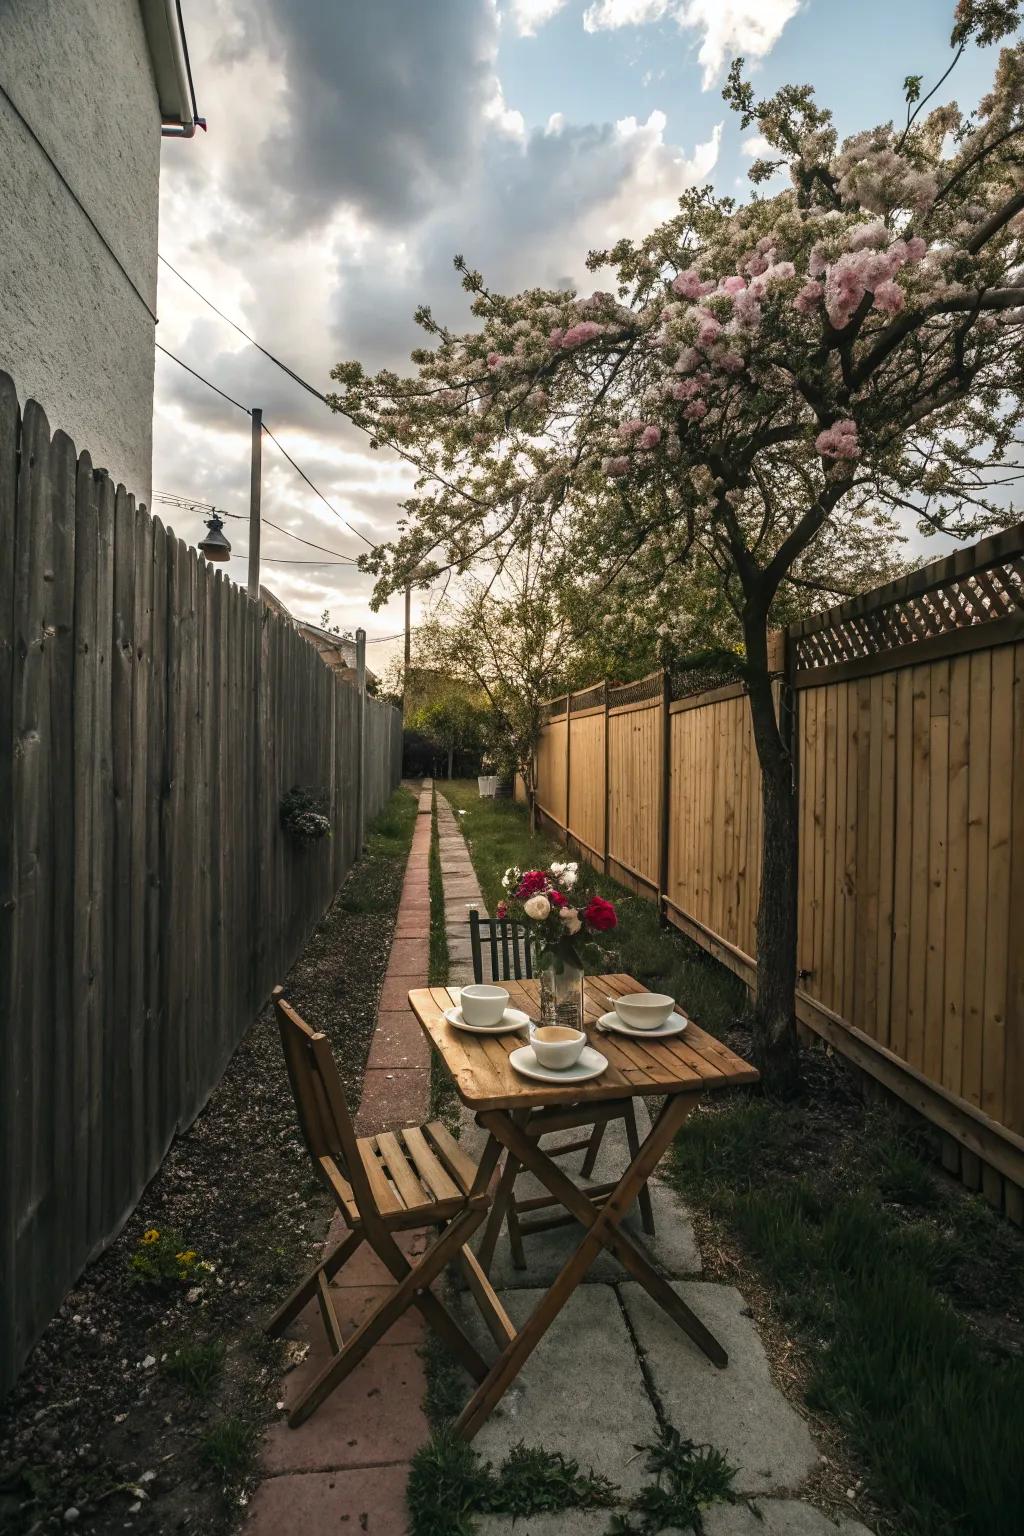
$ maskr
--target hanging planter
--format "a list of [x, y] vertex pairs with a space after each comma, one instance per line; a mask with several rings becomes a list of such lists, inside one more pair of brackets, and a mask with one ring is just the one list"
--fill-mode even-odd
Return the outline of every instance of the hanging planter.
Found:
[[325, 790], [312, 787], [295, 786], [282, 797], [280, 808], [280, 820], [282, 828], [295, 840], [302, 843], [312, 843], [331, 836], [332, 829], [330, 819], [327, 814], [328, 796]]

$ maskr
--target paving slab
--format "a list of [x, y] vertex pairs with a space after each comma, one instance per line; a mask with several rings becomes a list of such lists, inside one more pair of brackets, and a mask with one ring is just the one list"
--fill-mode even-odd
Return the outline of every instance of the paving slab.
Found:
[[364, 1078], [362, 1099], [355, 1124], [357, 1135], [375, 1135], [382, 1130], [420, 1124], [428, 1115], [430, 1084], [430, 1066], [410, 1068], [367, 1069]]
[[[631, 1493], [644, 1484], [643, 1458], [635, 1455], [634, 1443], [655, 1441], [659, 1428], [615, 1287], [605, 1284], [578, 1288], [535, 1349], [518, 1378], [472, 1442], [484, 1458], [499, 1463], [519, 1441], [577, 1458], [584, 1470], [593, 1467]], [[517, 1327], [522, 1325], [547, 1289], [524, 1289], [505, 1294], [505, 1304]], [[464, 1298], [460, 1304], [468, 1332], [484, 1336], [479, 1316]]]
[[[614, 1513], [612, 1509], [585, 1510], [581, 1509], [570, 1509], [566, 1511], [514, 1518], [507, 1515], [490, 1515], [478, 1517], [474, 1536], [518, 1536], [606, 1536]], [[672, 1536], [666, 1530], [661, 1536]]]
[[357, 1536], [406, 1536], [409, 1529], [406, 1503], [407, 1463], [369, 1468], [280, 1475], [264, 1479], [253, 1496], [247, 1520], [242, 1528], [247, 1536], [282, 1536], [301, 1531], [313, 1536], [323, 1532], [351, 1532]]
[[418, 1021], [410, 1010], [379, 1014], [367, 1063], [367, 1070], [383, 1069], [388, 1070], [414, 1068], [430, 1069], [430, 1046]]
[[718, 1504], [703, 1513], [704, 1536], [873, 1536], [869, 1528], [855, 1519], [841, 1516], [834, 1520], [808, 1504], [797, 1500], [761, 1498], [750, 1503]]
[[423, 982], [426, 978], [429, 961], [429, 935], [415, 938], [394, 937], [389, 958], [387, 976], [391, 978], [396, 976], [414, 978], [410, 985]]
[[807, 1425], [770, 1378], [765, 1351], [740, 1293], [734, 1287], [698, 1281], [674, 1281], [672, 1287], [721, 1342], [730, 1356], [726, 1369], [716, 1369], [636, 1282], [627, 1282], [619, 1290], [667, 1418], [686, 1438], [718, 1448], [738, 1469], [733, 1488], [743, 1494], [795, 1491], [817, 1463], [817, 1454]]
[[[265, 1472], [328, 1471], [345, 1466], [364, 1466], [395, 1462], [407, 1463], [429, 1433], [421, 1407], [425, 1389], [424, 1365], [418, 1344], [378, 1344], [301, 1427], [292, 1430], [283, 1417], [270, 1426], [264, 1439], [261, 1459]], [[286, 1405], [295, 1400], [323, 1362], [317, 1350], [285, 1377], [282, 1395]]]

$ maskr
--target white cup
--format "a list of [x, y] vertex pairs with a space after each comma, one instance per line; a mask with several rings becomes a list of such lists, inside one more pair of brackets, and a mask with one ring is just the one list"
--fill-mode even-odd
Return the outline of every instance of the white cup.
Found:
[[553, 1070], [566, 1070], [577, 1062], [586, 1043], [586, 1034], [581, 1030], [574, 1030], [564, 1026], [538, 1026], [531, 1019], [529, 1034], [535, 1057], [540, 1065]]
[[468, 1024], [480, 1027], [495, 1025], [500, 1021], [509, 1003], [510, 995], [506, 989], [492, 985], [482, 984], [472, 984], [461, 989], [460, 1004], [463, 1017]]
[[625, 995], [615, 999], [614, 1006], [618, 1016], [630, 1028], [640, 1030], [661, 1028], [667, 1022], [675, 1007], [674, 999], [670, 995], [646, 992]]

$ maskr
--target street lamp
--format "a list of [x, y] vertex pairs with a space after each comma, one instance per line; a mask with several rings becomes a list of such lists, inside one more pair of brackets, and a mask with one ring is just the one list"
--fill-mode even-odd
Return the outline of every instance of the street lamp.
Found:
[[223, 531], [223, 522], [215, 509], [207, 522], [208, 533], [199, 543], [198, 547], [210, 562], [226, 562], [231, 557], [231, 546]]

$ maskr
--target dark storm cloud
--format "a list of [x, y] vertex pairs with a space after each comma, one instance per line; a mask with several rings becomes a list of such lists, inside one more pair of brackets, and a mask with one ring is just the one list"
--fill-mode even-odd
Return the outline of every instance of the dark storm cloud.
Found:
[[318, 222], [339, 205], [350, 205], [379, 224], [396, 225], [423, 211], [440, 193], [457, 185], [473, 161], [476, 148], [474, 126], [492, 90], [497, 22], [489, 0], [263, 0], [260, 8], [278, 48], [285, 75], [284, 115], [262, 147], [259, 168], [273, 185], [273, 203], [291, 228]]

